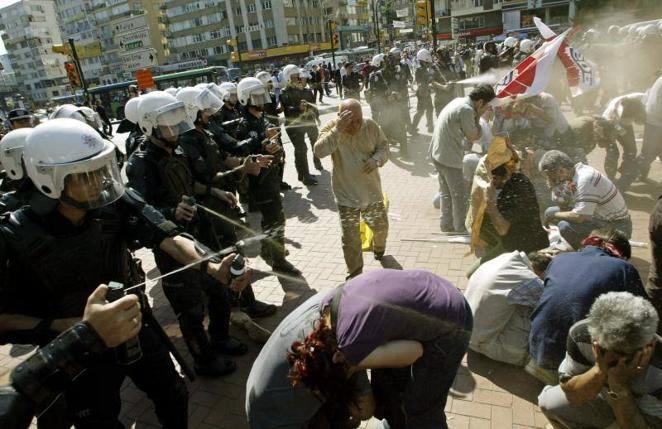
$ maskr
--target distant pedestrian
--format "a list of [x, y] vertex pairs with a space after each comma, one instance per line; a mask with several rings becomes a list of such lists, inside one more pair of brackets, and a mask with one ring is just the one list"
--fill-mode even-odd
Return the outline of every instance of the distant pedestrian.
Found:
[[96, 99], [95, 109], [97, 113], [101, 119], [104, 130], [103, 131], [107, 136], [112, 137], [112, 125], [109, 118], [105, 108], [102, 103], [100, 99]]

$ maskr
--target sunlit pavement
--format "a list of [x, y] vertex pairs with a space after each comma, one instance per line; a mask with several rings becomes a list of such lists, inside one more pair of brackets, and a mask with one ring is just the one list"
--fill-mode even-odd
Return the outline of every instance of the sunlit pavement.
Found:
[[[254, 286], [258, 299], [283, 306], [276, 315], [262, 321], [265, 326], [272, 328], [293, 308], [318, 290], [328, 290], [342, 283], [346, 274], [341, 250], [339, 221], [330, 186], [331, 160], [323, 159], [325, 170], [319, 173], [319, 186], [307, 188], [297, 181], [293, 160], [293, 148], [283, 132], [287, 156], [286, 181], [295, 187], [283, 195], [287, 220], [286, 235], [290, 261], [302, 271], [305, 281], [278, 280], [272, 276], [258, 275]], [[439, 212], [432, 207], [432, 199], [438, 187], [434, 171], [426, 156], [430, 139], [424, 117], [419, 124], [420, 135], [409, 140], [410, 159], [400, 159], [397, 148], [392, 150], [391, 161], [381, 169], [383, 187], [389, 198], [390, 229], [386, 255], [382, 263], [386, 267], [427, 269], [454, 282], [461, 290], [467, 286], [465, 273], [475, 257], [467, 255], [468, 245], [427, 242], [402, 241], [414, 238], [432, 239], [439, 238]], [[535, 404], [541, 385], [519, 368], [495, 362], [471, 352], [465, 357], [446, 408], [450, 428], [542, 428], [548, 423]], [[238, 429], [247, 427], [244, 411], [245, 382], [260, 348], [235, 328], [232, 333], [249, 343], [250, 354], [237, 359], [238, 369], [236, 373], [218, 380], [201, 379], [189, 384], [190, 398], [190, 428], [217, 428]], [[654, 184], [636, 184], [626, 198], [632, 214], [634, 226], [633, 241], [647, 242], [648, 216], [661, 189], [658, 183], [662, 177], [660, 165], [657, 160], [652, 167]], [[130, 383], [126, 382], [123, 389], [122, 421], [127, 425], [142, 428], [158, 427], [151, 402]], [[172, 311], [158, 285], [149, 288], [156, 315], [182, 352], [188, 356]], [[633, 261], [640, 270], [641, 278], [646, 278], [650, 261], [649, 248], [634, 248]], [[18, 356], [20, 349], [0, 348], [0, 366], [4, 369], [12, 368], [24, 357]], [[338, 97], [324, 97], [322, 124], [334, 118]], [[159, 275], [150, 252], [140, 251], [149, 278]], [[378, 269], [383, 266], [369, 253], [364, 253], [365, 271]], [[601, 169], [605, 153], [599, 148], [588, 157], [592, 165]], [[267, 269], [267, 265], [258, 258], [251, 261], [255, 269]], [[259, 215], [251, 214], [249, 218], [252, 227], [259, 229]], [[361, 427], [378, 428], [381, 423], [372, 420]], [[364, 103], [364, 115], [370, 117], [370, 108]], [[412, 98], [412, 117], [415, 102]], [[311, 168], [313, 155], [309, 153]], [[115, 138], [120, 143], [122, 135]]]

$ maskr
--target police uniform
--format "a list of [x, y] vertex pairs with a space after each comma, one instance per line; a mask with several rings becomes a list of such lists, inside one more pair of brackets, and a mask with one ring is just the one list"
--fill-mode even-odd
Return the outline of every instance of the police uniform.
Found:
[[368, 88], [366, 92], [366, 99], [370, 105], [372, 118], [374, 120], [384, 129], [383, 115], [382, 114], [384, 110], [386, 101], [386, 96], [388, 89], [386, 81], [382, 73], [382, 70], [376, 70], [371, 72], [368, 78]]
[[[217, 360], [213, 347], [221, 344], [229, 338], [229, 326], [230, 304], [226, 289], [205, 274], [198, 271], [186, 270], [162, 279], [163, 290], [178, 318], [183, 337], [196, 364], [196, 371], [202, 375], [215, 375], [213, 368]], [[151, 204], [169, 220], [176, 223], [175, 210], [184, 195], [193, 196], [195, 180], [189, 166], [189, 160], [179, 145], [170, 153], [145, 138], [140, 150], [131, 156], [126, 169], [129, 185], [142, 194], [147, 202]], [[206, 216], [197, 216], [190, 223], [182, 222], [187, 232], [205, 239], [205, 244], [214, 245], [215, 237], [209, 232], [213, 230]], [[153, 248], [155, 261], [162, 274], [178, 268], [182, 265], [159, 248]], [[205, 296], [209, 299], [208, 306], [209, 318], [208, 337], [203, 324], [205, 313]], [[226, 367], [222, 372], [229, 372], [234, 369], [229, 362], [225, 362]]]
[[343, 84], [345, 91], [345, 98], [352, 98], [360, 100], [361, 80], [361, 76], [353, 71], [347, 74], [342, 78]]
[[[284, 231], [285, 225], [285, 218], [280, 191], [280, 174], [278, 166], [276, 162], [269, 167], [261, 170], [259, 176], [249, 176], [249, 187], [251, 196], [262, 216], [261, 226], [263, 231], [270, 232], [270, 237], [262, 241], [262, 256], [274, 269], [285, 263]], [[267, 129], [271, 126], [264, 116], [257, 118], [247, 110], [237, 128], [237, 137], [247, 143], [241, 146], [241, 155], [266, 154], [263, 147], [263, 143], [267, 138]], [[284, 92], [280, 98], [283, 99]]]
[[410, 125], [408, 90], [408, 82], [411, 81], [411, 74], [407, 65], [399, 62], [398, 64], [392, 65], [388, 65], [382, 70], [382, 74], [387, 86], [387, 90], [385, 108], [383, 114], [383, 128], [385, 133], [391, 140], [400, 144], [401, 155], [407, 154], [407, 129]]
[[442, 84], [444, 80], [436, 65], [432, 64], [428, 66], [422, 66], [417, 69], [415, 74], [417, 86], [416, 94], [417, 98], [417, 110], [412, 121], [412, 131], [416, 131], [421, 118], [425, 113], [428, 132], [431, 132], [433, 128], [433, 114], [432, 91], [432, 84], [437, 83]]
[[285, 129], [294, 147], [295, 165], [299, 180], [304, 182], [308, 180], [310, 176], [305, 138], [306, 133], [305, 126], [308, 119], [300, 106], [302, 100], [307, 100], [307, 93], [302, 89], [289, 85], [280, 93], [280, 101], [283, 107], [285, 116]]
[[[121, 199], [99, 209], [88, 211], [81, 225], [74, 225], [56, 209], [41, 215], [28, 206], [6, 216], [0, 226], [0, 253], [5, 280], [0, 286], [0, 312], [7, 314], [22, 314], [44, 320], [77, 317], [82, 317], [87, 298], [100, 284], [114, 281], [133, 286], [141, 281], [141, 274], [130, 252], [143, 246], [157, 249], [162, 241], [179, 233], [173, 224], [168, 222], [156, 211], [131, 197], [127, 191]], [[65, 393], [69, 413], [77, 428], [115, 428], [121, 405], [119, 390], [126, 375], [154, 401], [157, 416], [163, 428], [186, 428], [188, 416], [188, 392], [185, 384], [176, 371], [166, 348], [153, 328], [144, 323], [139, 335], [143, 356], [137, 363], [126, 366], [119, 365], [115, 353], [109, 351], [91, 360], [89, 368], [72, 383]]]
[[324, 170], [320, 159], [314, 155], [314, 145], [319, 136], [319, 130], [318, 126], [320, 122], [318, 109], [315, 105], [315, 98], [313, 92], [308, 88], [303, 88], [302, 90], [304, 94], [304, 99], [310, 103], [307, 110], [304, 114], [306, 118], [304, 121], [307, 125], [303, 128], [311, 146], [311, 152], [313, 152], [313, 157], [314, 165], [317, 170]]
[[[279, 107], [278, 97], [273, 91], [269, 93], [269, 95], [271, 101], [264, 104], [263, 109], [264, 115], [271, 126], [280, 129], [281, 124], [280, 123], [279, 116], [282, 111]], [[283, 182], [285, 163], [285, 154], [284, 150], [281, 154], [280, 160], [277, 164], [279, 170], [279, 174], [281, 182], [281, 189], [287, 190], [292, 188], [290, 186]], [[276, 140], [279, 145], [283, 146], [282, 140], [280, 137]]]

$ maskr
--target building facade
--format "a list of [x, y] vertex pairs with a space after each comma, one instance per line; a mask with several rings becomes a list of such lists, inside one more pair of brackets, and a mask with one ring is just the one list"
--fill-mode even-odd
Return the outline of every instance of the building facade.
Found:
[[328, 26], [331, 10], [327, 3], [333, 3], [325, 0], [165, 0], [164, 7], [170, 41], [170, 50], [173, 57], [172, 62], [189, 62], [206, 61], [208, 65], [238, 66], [239, 57], [231, 55], [235, 48], [227, 44], [228, 40], [236, 41], [236, 46], [241, 55], [241, 61], [251, 68], [263, 67], [269, 64], [290, 61], [324, 48], [330, 38]]
[[138, 69], [152, 67], [167, 63], [170, 55], [164, 16], [163, 0], [55, 0], [63, 39], [73, 38], [85, 77], [89, 85], [103, 85], [133, 79], [133, 73]]
[[20, 83], [19, 87], [27, 98], [38, 104], [45, 104], [52, 98], [68, 94], [68, 83], [64, 68], [65, 57], [52, 52], [52, 45], [61, 43], [60, 33], [56, 18], [54, 3], [49, 0], [23, 0], [0, 9], [0, 31], [15, 74], [16, 81]]

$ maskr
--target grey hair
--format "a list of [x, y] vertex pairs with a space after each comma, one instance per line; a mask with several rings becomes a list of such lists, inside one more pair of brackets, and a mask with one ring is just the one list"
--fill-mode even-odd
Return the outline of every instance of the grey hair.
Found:
[[545, 153], [540, 160], [538, 166], [540, 171], [555, 171], [561, 168], [574, 168], [574, 164], [570, 157], [565, 153], [561, 151], [557, 150], [550, 150]]
[[601, 348], [622, 351], [633, 350], [643, 347], [655, 337], [659, 320], [657, 312], [649, 301], [641, 297], [635, 296], [628, 292], [609, 292], [598, 297], [591, 307], [588, 316], [588, 330], [592, 339], [597, 341]]

